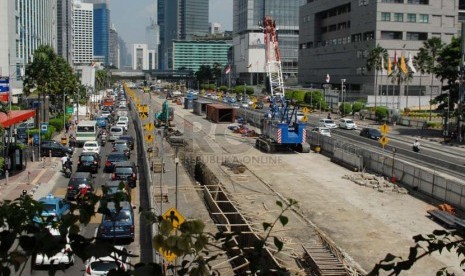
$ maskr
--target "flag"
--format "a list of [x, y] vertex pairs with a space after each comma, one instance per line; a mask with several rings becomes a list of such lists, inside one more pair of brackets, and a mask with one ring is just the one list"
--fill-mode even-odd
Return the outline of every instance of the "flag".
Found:
[[411, 53], [409, 52], [408, 56], [408, 60], [407, 65], [413, 73], [416, 73], [417, 71], [413, 64], [413, 58], [411, 57]]
[[226, 67], [225, 74], [229, 74], [231, 70], [231, 66], [229, 65]]
[[396, 69], [397, 65], [397, 56], [396, 51], [394, 55], [393, 65], [393, 69]]
[[388, 55], [388, 59], [387, 72], [389, 76], [392, 72], [392, 67], [390, 58]]
[[330, 81], [330, 76], [328, 73], [326, 76], [326, 83], [329, 83]]
[[405, 61], [404, 55], [403, 54], [401, 55], [400, 68], [404, 74], [407, 74], [408, 72], [407, 67]]

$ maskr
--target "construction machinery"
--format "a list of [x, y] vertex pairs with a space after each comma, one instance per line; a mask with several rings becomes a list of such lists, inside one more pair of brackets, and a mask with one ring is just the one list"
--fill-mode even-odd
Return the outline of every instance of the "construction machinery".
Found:
[[256, 141], [256, 147], [270, 153], [274, 152], [281, 148], [290, 148], [303, 153], [309, 153], [310, 147], [306, 140], [306, 123], [298, 121], [297, 116], [298, 106], [291, 101], [286, 99], [281, 64], [280, 52], [277, 37], [275, 21], [267, 15], [262, 22], [262, 28], [264, 32], [266, 49], [266, 67], [270, 93], [270, 110], [262, 120], [261, 127], [261, 134]]
[[162, 109], [161, 111], [156, 113], [155, 116], [155, 120], [154, 125], [157, 127], [165, 126], [165, 128], [167, 128], [171, 126], [171, 121], [173, 121], [174, 116], [174, 112], [173, 108], [169, 107], [169, 101], [167, 100], [166, 99], [162, 105]]

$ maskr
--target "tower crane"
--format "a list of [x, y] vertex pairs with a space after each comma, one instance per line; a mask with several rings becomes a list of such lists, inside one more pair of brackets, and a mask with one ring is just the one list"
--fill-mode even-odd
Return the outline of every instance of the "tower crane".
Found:
[[262, 27], [264, 33], [265, 39], [266, 67], [270, 90], [270, 110], [262, 120], [261, 129], [261, 134], [256, 141], [256, 147], [270, 153], [275, 151], [279, 148], [292, 148], [300, 152], [306, 153], [310, 151], [310, 146], [306, 141], [306, 123], [297, 121], [297, 114], [298, 106], [285, 97], [285, 93], [280, 54], [275, 22], [270, 16], [265, 16]]

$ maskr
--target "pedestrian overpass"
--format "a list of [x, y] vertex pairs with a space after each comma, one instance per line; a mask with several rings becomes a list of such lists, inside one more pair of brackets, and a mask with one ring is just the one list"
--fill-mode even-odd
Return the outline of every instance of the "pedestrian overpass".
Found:
[[194, 72], [190, 70], [143, 70], [121, 69], [111, 69], [110, 71], [112, 76], [116, 79], [142, 80], [155, 79], [161, 79], [171, 81], [190, 80], [195, 78]]

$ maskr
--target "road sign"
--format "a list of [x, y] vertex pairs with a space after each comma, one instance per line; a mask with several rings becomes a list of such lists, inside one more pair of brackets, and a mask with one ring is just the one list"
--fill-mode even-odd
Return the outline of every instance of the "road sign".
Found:
[[306, 107], [305, 106], [302, 110], [302, 111], [304, 114], [309, 113], [310, 110]]
[[140, 112], [139, 115], [140, 119], [143, 120], [147, 119], [148, 115], [146, 112]]
[[148, 124], [144, 124], [144, 129], [147, 131], [151, 131], [155, 128], [154, 127], [153, 123], [146, 123]]
[[44, 123], [40, 123], [40, 132], [43, 134], [48, 132], [48, 123], [46, 122], [42, 122]]
[[165, 259], [165, 261], [169, 263], [174, 261], [177, 257], [174, 253], [166, 251], [160, 248], [158, 251], [162, 254], [164, 259]]
[[73, 107], [66, 107], [66, 114], [73, 114]]
[[9, 77], [0, 77], [0, 92], [9, 92], [9, 85], [10, 87], [9, 81]]
[[308, 117], [305, 115], [304, 115], [301, 120], [303, 122], [307, 122], [308, 121]]
[[380, 128], [381, 132], [384, 134], [388, 133], [389, 129], [389, 128], [387, 124], [383, 124]]
[[254, 101], [252, 104], [252, 108], [255, 109], [256, 109], [257, 105]]
[[379, 141], [379, 143], [384, 147], [387, 143], [388, 145], [389, 140], [386, 136], [382, 136]]
[[173, 228], [178, 228], [185, 220], [185, 219], [179, 212], [176, 208], [173, 207], [169, 209], [163, 214], [163, 218], [166, 220], [167, 220], [171, 221]]
[[148, 135], [145, 136], [145, 140], [150, 143], [154, 142], [153, 141], [153, 135], [148, 134]]

